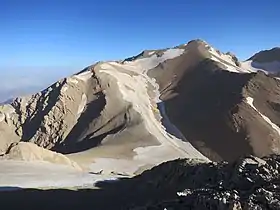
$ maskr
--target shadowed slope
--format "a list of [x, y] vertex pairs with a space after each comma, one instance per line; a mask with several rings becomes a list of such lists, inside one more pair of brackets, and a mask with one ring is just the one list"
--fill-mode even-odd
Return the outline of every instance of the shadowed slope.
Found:
[[241, 209], [276, 209], [280, 206], [279, 181], [279, 156], [268, 157], [261, 159], [251, 156], [249, 157], [240, 159], [230, 164], [224, 163], [203, 163], [196, 160], [185, 159], [170, 161], [162, 164], [132, 179], [123, 179], [119, 181], [108, 181], [100, 182], [95, 185], [99, 189], [69, 190], [37, 190], [33, 189], [3, 192], [0, 192], [0, 198], [2, 205], [6, 205], [10, 208], [22, 208], [29, 209], [31, 208], [50, 209], [54, 210], [63, 208], [72, 209], [100, 209], [104, 210], [115, 209], [216, 209], [231, 209], [235, 206]]

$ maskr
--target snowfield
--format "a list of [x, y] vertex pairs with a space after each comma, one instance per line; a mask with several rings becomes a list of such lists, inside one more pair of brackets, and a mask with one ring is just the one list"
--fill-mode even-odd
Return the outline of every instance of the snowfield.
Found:
[[279, 61], [275, 61], [267, 63], [260, 63], [249, 61], [244, 61], [246, 62], [242, 62], [242, 68], [250, 70], [252, 72], [262, 71], [266, 73], [266, 74], [271, 73], [276, 73], [280, 72], [280, 63]]
[[128, 61], [124, 62], [123, 68], [127, 69], [128, 68], [133, 71], [133, 68], [136, 72], [141, 73], [147, 73], [147, 71], [157, 66], [161, 63], [165, 61], [165, 60], [172, 59], [179, 56], [183, 54], [185, 50], [183, 49], [169, 49], [165, 51], [163, 55], [159, 57], [156, 55], [152, 55], [151, 57], [147, 58], [138, 59], [134, 61]]
[[77, 115], [79, 117], [83, 111], [85, 107], [87, 102], [87, 98], [86, 94], [83, 93], [81, 100], [81, 101], [78, 108]]
[[94, 183], [100, 181], [109, 180], [113, 178], [112, 176], [90, 174], [88, 173], [75, 170], [73, 168], [44, 162], [30, 162], [22, 161], [4, 160], [0, 160], [0, 191], [10, 190], [11, 187], [20, 188], [50, 188], [89, 187], [94, 187]]
[[253, 104], [254, 100], [252, 97], [247, 97], [246, 100], [249, 105], [257, 112], [258, 112], [259, 115], [273, 128], [278, 134], [279, 136], [280, 134], [280, 128], [275, 124], [266, 116], [261, 113], [256, 108]]
[[227, 71], [238, 73], [249, 73], [252, 71], [249, 69], [241, 67], [243, 66], [239, 67], [237, 66], [231, 56], [226, 54], [220, 53], [220, 54], [213, 48], [209, 46], [209, 52], [211, 56], [210, 59], [212, 59], [212, 60], [220, 63], [224, 65], [225, 66]]

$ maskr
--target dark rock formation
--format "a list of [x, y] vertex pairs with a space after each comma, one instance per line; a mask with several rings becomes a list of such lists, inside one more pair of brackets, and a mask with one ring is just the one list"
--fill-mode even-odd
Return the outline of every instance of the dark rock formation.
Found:
[[266, 157], [262, 159], [251, 156], [234, 162], [229, 164], [225, 163], [195, 164], [187, 160], [177, 160], [163, 164], [141, 175], [138, 179], [152, 180], [151, 186], [158, 186], [163, 189], [169, 187], [173, 190], [174, 188], [178, 190], [176, 198], [172, 197], [156, 204], [151, 204], [144, 207], [134, 209], [143, 209], [155, 210], [164, 209], [168, 210], [189, 209], [233, 209], [237, 210], [246, 209], [280, 209], [280, 156], [275, 156]]

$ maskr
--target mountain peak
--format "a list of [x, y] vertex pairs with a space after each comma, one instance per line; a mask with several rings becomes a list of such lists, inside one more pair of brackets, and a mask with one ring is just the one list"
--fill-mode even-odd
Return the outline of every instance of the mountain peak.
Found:
[[201, 39], [193, 39], [194, 40], [190, 40], [188, 43], [187, 41], [187, 44], [194, 43], [203, 44], [208, 45], [208, 44], [205, 40]]
[[247, 60], [250, 60], [254, 62], [263, 63], [267, 63], [271, 62], [278, 61], [280, 62], [280, 47], [275, 47], [268, 50], [263, 50], [255, 54]]

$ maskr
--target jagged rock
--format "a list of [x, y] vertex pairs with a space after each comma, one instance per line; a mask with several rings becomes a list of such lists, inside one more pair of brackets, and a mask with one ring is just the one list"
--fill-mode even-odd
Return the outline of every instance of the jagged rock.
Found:
[[205, 209], [223, 209], [238, 210], [244, 209], [248, 210], [259, 209], [280, 209], [280, 156], [274, 155], [262, 159], [252, 156], [238, 160], [232, 163], [198, 163], [194, 164], [189, 162], [189, 160], [178, 160], [165, 163], [137, 177], [140, 180], [154, 180], [148, 185], [151, 189], [158, 186], [162, 189], [178, 190], [177, 197], [173, 197], [156, 204], [151, 204], [148, 206], [135, 209], [148, 209], [152, 210], [161, 209], [171, 210], [176, 209], [197, 209], [201, 210]]
[[231, 56], [232, 60], [235, 62], [236, 66], [241, 67], [241, 64], [236, 56], [237, 55], [232, 54], [234, 53], [228, 52], [225, 54]]

